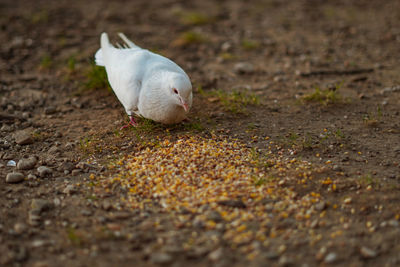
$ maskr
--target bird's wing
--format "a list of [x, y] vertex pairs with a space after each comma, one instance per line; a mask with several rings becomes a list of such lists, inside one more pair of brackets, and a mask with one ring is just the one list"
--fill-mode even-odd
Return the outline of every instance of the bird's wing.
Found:
[[103, 32], [101, 39], [101, 51], [96, 54], [101, 54], [101, 60], [105, 67], [107, 72], [108, 79], [113, 90], [120, 101], [123, 105], [128, 115], [137, 110], [138, 102], [143, 78], [143, 74], [147, 64], [149, 56], [149, 51], [138, 48], [118, 49], [111, 45], [108, 40], [108, 36]]
[[186, 76], [188, 76], [187, 75], [181, 67], [171, 60], [165, 57], [146, 50], [148, 54], [148, 61], [147, 68], [148, 66], [146, 73], [144, 73], [145, 77], [143, 78], [148, 79], [146, 78], [151, 79], [151, 77], [155, 75], [155, 73], [162, 71], [173, 72], [182, 74]]

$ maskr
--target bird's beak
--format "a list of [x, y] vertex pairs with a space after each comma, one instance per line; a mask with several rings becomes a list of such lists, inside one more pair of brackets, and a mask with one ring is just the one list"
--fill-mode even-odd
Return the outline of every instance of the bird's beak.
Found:
[[188, 112], [189, 110], [189, 105], [181, 98], [180, 97], [181, 106], [184, 108], [185, 112]]
[[185, 112], [188, 112], [189, 111], [189, 107], [187, 103], [182, 103], [182, 107], [184, 108]]

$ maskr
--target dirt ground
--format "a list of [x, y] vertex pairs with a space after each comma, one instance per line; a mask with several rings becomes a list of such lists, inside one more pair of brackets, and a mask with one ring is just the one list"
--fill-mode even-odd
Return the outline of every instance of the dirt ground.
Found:
[[[170, 0], [148, 1], [40, 1], [2, 0], [0, 7], [0, 266], [299, 266], [400, 266], [400, 2], [396, 0], [380, 1], [259, 0], [251, 1], [182, 1]], [[93, 55], [99, 47], [99, 38], [102, 31], [108, 32], [113, 42], [117, 41], [117, 32], [123, 32], [139, 45], [173, 59], [188, 73], [193, 83], [194, 103], [187, 122], [172, 126], [162, 126], [142, 119], [138, 128], [119, 130], [128, 121], [122, 107], [111, 91], [107, 90], [101, 70], [93, 67]], [[215, 188], [226, 188], [228, 196], [214, 200], [208, 194], [202, 203], [185, 203], [178, 197], [168, 205], [163, 202], [171, 199], [146, 193], [149, 187], [132, 178], [137, 159], [152, 159], [152, 155], [176, 156], [177, 162], [198, 152], [170, 152], [181, 147], [204, 148], [199, 157], [206, 169], [236, 159], [232, 176], [242, 167], [263, 177], [249, 185], [246, 175], [238, 177], [247, 186], [234, 187], [235, 181], [213, 179]], [[203, 188], [197, 187], [187, 198], [196, 200]], [[214, 159], [210, 151], [216, 146], [226, 149], [226, 153], [217, 152]], [[174, 194], [185, 193], [186, 188], [178, 185]], [[176, 176], [184, 177], [186, 166]], [[192, 178], [203, 179], [194, 173]]]

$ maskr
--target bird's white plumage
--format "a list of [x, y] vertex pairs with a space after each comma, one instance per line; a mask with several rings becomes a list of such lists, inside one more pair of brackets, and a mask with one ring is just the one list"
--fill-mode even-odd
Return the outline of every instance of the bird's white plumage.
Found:
[[139, 47], [129, 40], [123, 33], [118, 34], [125, 43], [125, 47], [116, 48], [110, 43], [107, 34], [103, 33], [101, 36], [101, 47], [95, 54], [96, 64], [105, 67], [110, 85], [129, 116], [134, 114], [156, 121], [167, 124], [179, 122], [186, 118], [186, 111], [192, 106], [192, 88], [190, 80], [186, 73], [174, 62], [164, 57]]

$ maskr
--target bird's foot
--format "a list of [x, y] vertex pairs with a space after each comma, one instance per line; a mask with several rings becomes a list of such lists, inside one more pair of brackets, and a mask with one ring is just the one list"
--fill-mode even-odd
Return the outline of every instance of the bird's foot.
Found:
[[129, 116], [130, 120], [130, 122], [129, 123], [134, 127], [138, 126], [138, 124], [134, 118], [132, 117], [134, 116]]
[[125, 124], [127, 125], [124, 125], [119, 129], [122, 130], [131, 126], [130, 124]]
[[130, 121], [129, 122], [129, 123], [121, 127], [120, 130], [122, 130], [131, 126], [136, 127], [138, 125], [134, 118], [131, 116], [129, 116]]

